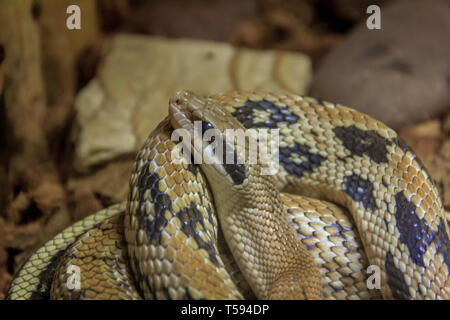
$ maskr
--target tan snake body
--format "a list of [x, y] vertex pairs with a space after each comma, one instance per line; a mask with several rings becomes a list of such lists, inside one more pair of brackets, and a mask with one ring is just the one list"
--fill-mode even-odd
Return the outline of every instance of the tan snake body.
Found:
[[[200, 97], [188, 92], [180, 92], [171, 99], [171, 125], [182, 126], [198, 119], [223, 132], [227, 128], [265, 128], [280, 129], [280, 170], [275, 176], [263, 177], [258, 173], [262, 165], [199, 165], [172, 162], [172, 153], [177, 143], [171, 140], [172, 127], [165, 119], [151, 134], [138, 154], [130, 181], [130, 193], [126, 209], [124, 204], [105, 209], [69, 227], [37, 251], [18, 272], [8, 292], [8, 299], [50, 298], [97, 299], [195, 299], [266, 298], [378, 299], [450, 299], [450, 264], [449, 239], [443, 206], [436, 188], [417, 157], [392, 129], [368, 116], [346, 107], [295, 95], [247, 94], [237, 93], [207, 97]], [[367, 289], [367, 265], [378, 266], [381, 272], [381, 289]], [[66, 271], [73, 265], [80, 267], [81, 289], [75, 290], [66, 287], [71, 274]], [[293, 193], [317, 197], [342, 205], [350, 214], [331, 203], [297, 195]], [[183, 121], [174, 120], [177, 109], [183, 117]], [[290, 193], [279, 194], [277, 190]], [[218, 229], [220, 224], [224, 235]]]

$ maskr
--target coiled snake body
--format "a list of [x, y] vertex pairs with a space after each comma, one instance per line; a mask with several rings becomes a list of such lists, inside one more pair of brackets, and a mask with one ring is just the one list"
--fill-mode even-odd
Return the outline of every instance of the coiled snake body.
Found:
[[[169, 116], [151, 134], [138, 154], [130, 180], [130, 191], [127, 203], [113, 206], [88, 217], [66, 229], [36, 252], [20, 269], [8, 292], [8, 299], [49, 298], [86, 299], [237, 299], [242, 298], [317, 299], [450, 299], [450, 265], [449, 238], [444, 209], [436, 188], [417, 157], [392, 129], [368, 116], [343, 106], [295, 95], [247, 94], [236, 93], [205, 98], [183, 90], [170, 99]], [[269, 166], [261, 158], [256, 163], [248, 161], [248, 145], [225, 135], [226, 129], [251, 129], [279, 129], [279, 170], [275, 175], [261, 173]], [[200, 165], [191, 164], [186, 158], [173, 158], [181, 153], [178, 142], [171, 139], [173, 128], [185, 130], [191, 135], [181, 143], [204, 157]], [[368, 265], [380, 276], [379, 287], [368, 287]], [[202, 140], [208, 129], [219, 130], [212, 149]], [[219, 161], [215, 152], [220, 146], [234, 162]], [[79, 277], [73, 286], [74, 266]], [[193, 125], [196, 120], [202, 121], [200, 128]]]

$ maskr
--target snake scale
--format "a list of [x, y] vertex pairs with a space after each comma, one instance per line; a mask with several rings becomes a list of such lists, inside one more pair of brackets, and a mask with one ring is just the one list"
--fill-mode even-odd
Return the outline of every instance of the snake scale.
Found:
[[[253, 299], [450, 299], [450, 261], [448, 228], [444, 209], [436, 188], [419, 159], [394, 131], [373, 118], [344, 106], [292, 94], [236, 93], [203, 97], [188, 91], [180, 91], [169, 100], [169, 114], [151, 134], [137, 155], [130, 181], [128, 202], [104, 209], [67, 228], [33, 254], [17, 273], [8, 292], [8, 299]], [[249, 162], [248, 145], [230, 138], [224, 133], [228, 129], [241, 130], [279, 129], [279, 170], [274, 174], [262, 174], [268, 166], [263, 157], [256, 162]], [[204, 156], [202, 163], [196, 164], [196, 158], [182, 157], [179, 142], [172, 139], [173, 129], [184, 129], [191, 135], [181, 143]], [[368, 288], [369, 265], [379, 271], [380, 288]], [[218, 130], [213, 149], [202, 139], [209, 129]], [[79, 287], [72, 288], [73, 266], [78, 267]], [[215, 152], [221, 145], [226, 152], [220, 160]], [[224, 162], [226, 154], [233, 162]], [[193, 125], [201, 120], [201, 127]]]

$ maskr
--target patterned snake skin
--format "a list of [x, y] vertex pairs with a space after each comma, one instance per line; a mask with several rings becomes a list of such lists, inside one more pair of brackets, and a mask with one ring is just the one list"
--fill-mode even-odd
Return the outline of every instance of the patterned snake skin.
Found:
[[[188, 92], [180, 92], [171, 99], [170, 114], [150, 135], [137, 157], [130, 181], [130, 194], [127, 202], [100, 211], [71, 226], [44, 245], [19, 270], [8, 292], [8, 299], [202, 299], [279, 298], [370, 299], [450, 299], [450, 265], [449, 238], [445, 213], [437, 190], [420, 161], [394, 131], [366, 115], [342, 106], [294, 95], [235, 94], [200, 97]], [[200, 165], [189, 164], [184, 158], [178, 163], [171, 158], [180, 151], [171, 139], [173, 128], [189, 128], [194, 120], [203, 120], [203, 129], [254, 128], [280, 129], [279, 171], [273, 176], [260, 175], [262, 164]], [[377, 266], [381, 277], [381, 289], [368, 289], [368, 265]], [[71, 288], [73, 265], [79, 268], [79, 288]], [[222, 143], [234, 145], [224, 135]], [[236, 158], [242, 156], [236, 149], [232, 149]]]

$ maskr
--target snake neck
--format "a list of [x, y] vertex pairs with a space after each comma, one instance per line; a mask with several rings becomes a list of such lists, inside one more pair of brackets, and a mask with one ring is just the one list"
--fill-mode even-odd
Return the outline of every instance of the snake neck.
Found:
[[228, 186], [223, 183], [211, 183], [215, 197], [215, 203], [223, 233], [233, 255], [242, 272], [258, 298], [269, 299], [282, 299], [295, 297], [295, 299], [320, 298], [322, 293], [319, 270], [312, 257], [292, 231], [282, 203], [273, 176], [261, 175], [258, 166], [247, 167], [248, 173], [243, 185]]

